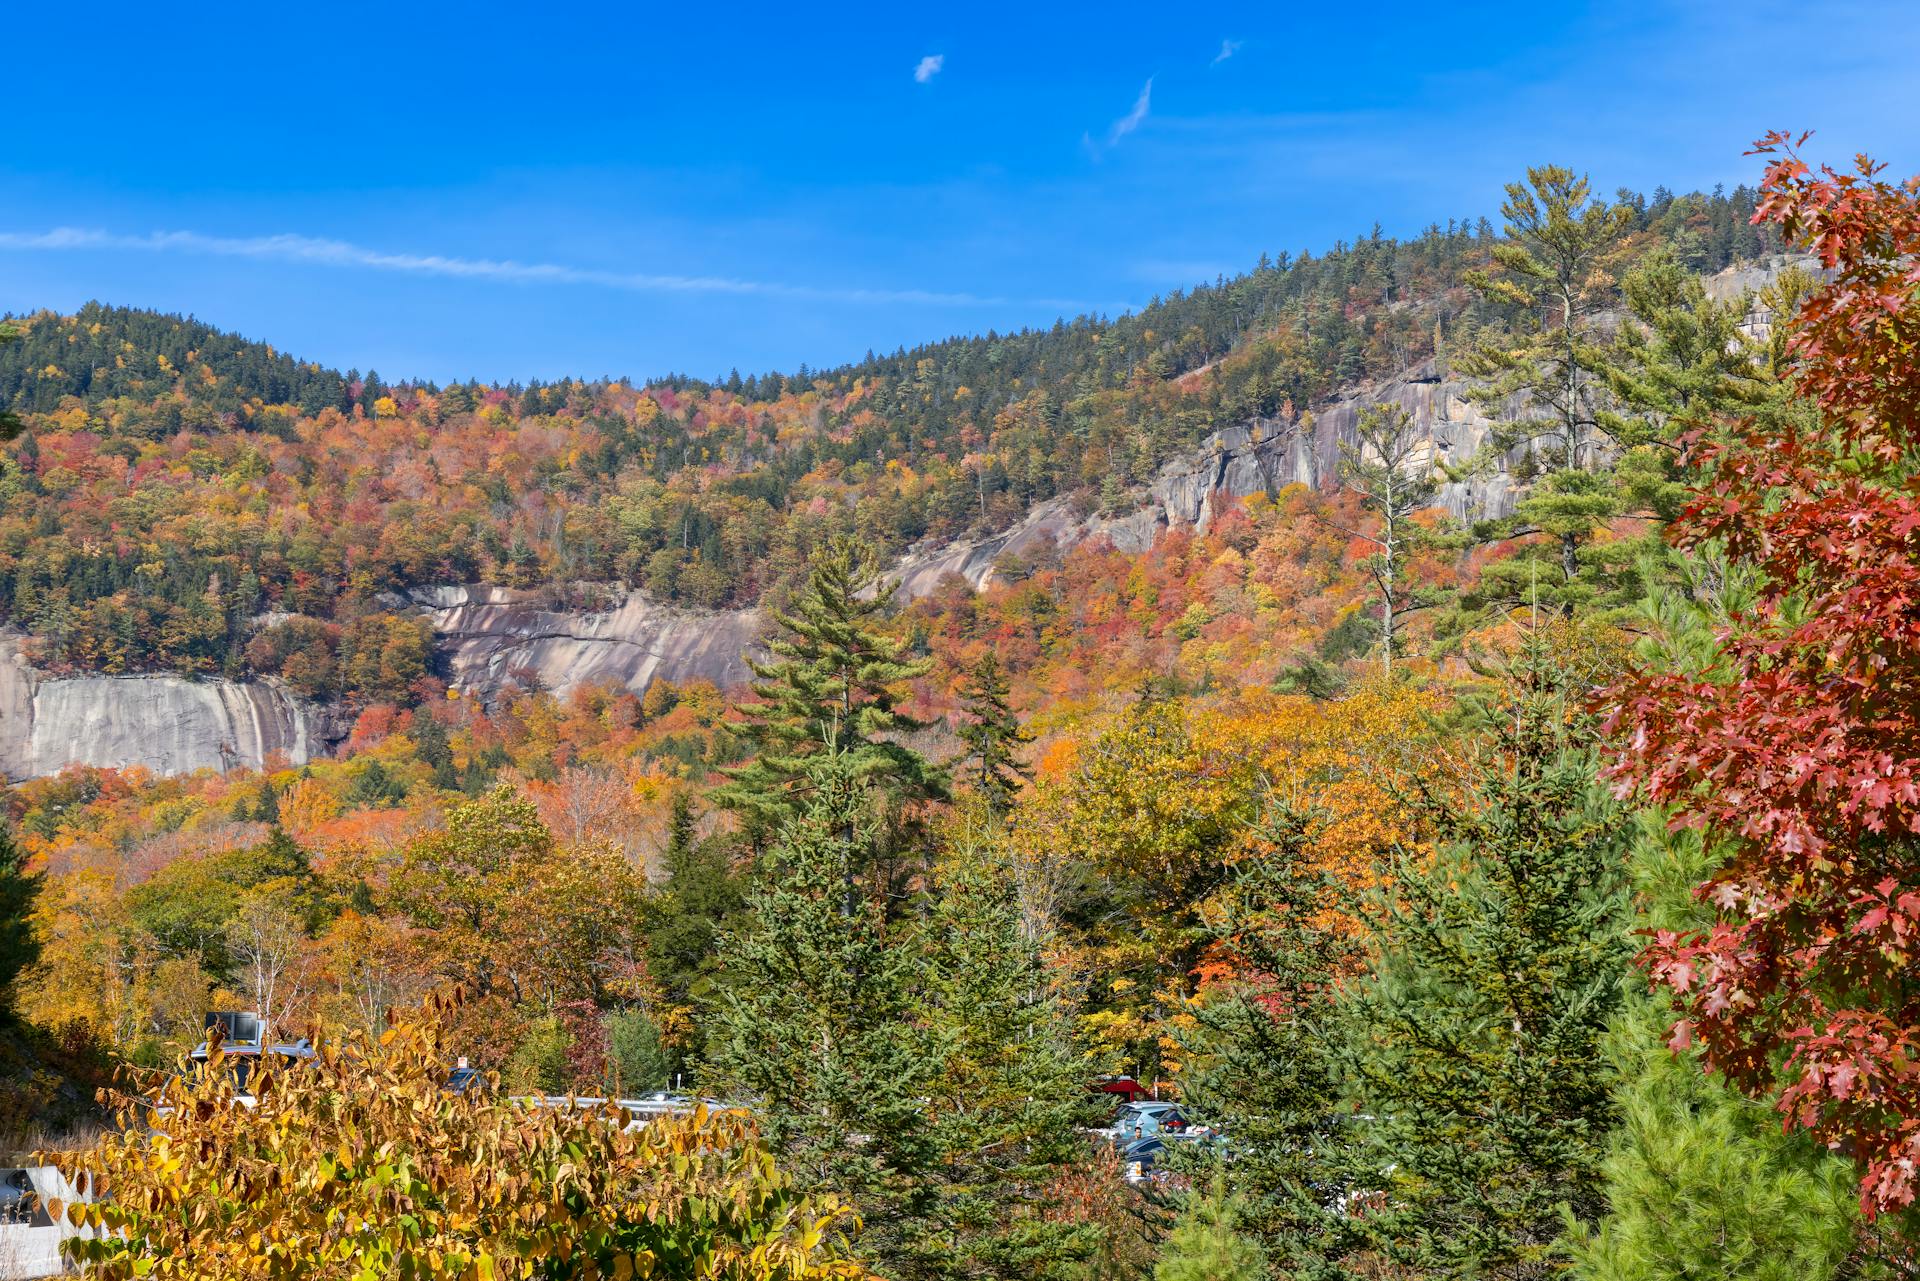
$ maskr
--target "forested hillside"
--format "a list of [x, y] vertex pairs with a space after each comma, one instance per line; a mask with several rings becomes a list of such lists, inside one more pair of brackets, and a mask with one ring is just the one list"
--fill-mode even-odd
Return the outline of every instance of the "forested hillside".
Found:
[[[30, 315], [0, 352], [0, 398], [26, 419], [0, 474], [0, 619], [33, 634], [35, 659], [47, 669], [282, 675], [308, 698], [406, 702], [431, 665], [419, 623], [392, 614], [379, 597], [414, 586], [479, 581], [512, 588], [589, 582], [638, 586], [662, 600], [700, 607], [749, 605], [797, 585], [811, 549], [832, 532], [856, 532], [883, 553], [1007, 527], [1035, 503], [1062, 493], [1114, 511], [1168, 459], [1228, 422], [1301, 413], [1331, 393], [1436, 356], [1445, 361], [1525, 319], [1512, 300], [1467, 287], [1466, 274], [1486, 266], [1500, 237], [1483, 221], [1436, 226], [1405, 243], [1375, 234], [1317, 256], [1285, 257], [1110, 321], [1085, 317], [1045, 330], [954, 339], [837, 369], [701, 381], [440, 387], [320, 369], [192, 321], [95, 305], [74, 316]], [[1750, 224], [1752, 190], [1626, 200], [1615, 256], [1623, 263], [1664, 245], [1687, 270], [1709, 271], [1773, 248], [1770, 231]], [[262, 633], [257, 618], [290, 615]]]
[[[34, 315], [4, 359], [63, 388], [21, 392], [0, 517], [8, 608], [46, 666], [266, 673], [345, 707], [352, 734], [327, 760], [171, 777], [84, 767], [10, 787], [0, 855], [0, 1014], [70, 1073], [130, 1071], [120, 1122], [61, 1158], [114, 1181], [86, 1254], [109, 1275], [141, 1275], [141, 1250], [220, 1259], [232, 1272], [378, 1257], [378, 1269], [532, 1275], [747, 1275], [942, 1281], [1891, 1280], [1915, 1276], [1920, 1103], [1918, 503], [1920, 185], [1810, 168], [1776, 135], [1762, 189], [1721, 197], [1597, 198], [1575, 172], [1544, 165], [1507, 187], [1499, 221], [1264, 265], [1120, 319], [937, 344], [839, 370], [705, 382], [431, 387], [307, 369], [170, 319]], [[907, 546], [1004, 526], [1046, 496], [1121, 511], [1160, 461], [1228, 421], [1302, 416], [1329, 394], [1433, 359], [1493, 423], [1476, 458], [1442, 458], [1396, 403], [1365, 404], [1327, 485], [1250, 494], [1136, 552], [1094, 538], [901, 601], [886, 574]], [[418, 623], [385, 593], [457, 580], [554, 588], [629, 583], [689, 605], [768, 605], [753, 684], [449, 692]], [[218, 1072], [168, 1076], [211, 1008], [246, 1009], [329, 1048], [241, 1109]], [[663, 1091], [691, 1113], [630, 1136], [621, 1117], [515, 1098]], [[1510, 466], [1512, 510], [1460, 520], [1435, 503], [1442, 484]], [[110, 374], [73, 374], [138, 331], [176, 345]], [[1752, 289], [1715, 297], [1702, 272], [1780, 251]], [[1117, 1111], [1117, 1089], [1164, 1105]]]

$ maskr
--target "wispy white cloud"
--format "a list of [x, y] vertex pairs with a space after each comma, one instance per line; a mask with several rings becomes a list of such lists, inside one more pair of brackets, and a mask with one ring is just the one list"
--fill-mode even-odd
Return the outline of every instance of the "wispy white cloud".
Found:
[[922, 57], [917, 64], [913, 73], [916, 83], [927, 84], [944, 69], [944, 54], [931, 54]]
[[1148, 117], [1150, 110], [1150, 99], [1153, 80], [1149, 77], [1131, 110], [1124, 116], [1114, 122], [1109, 131], [1107, 145], [1111, 147], [1138, 128]]
[[1244, 41], [1229, 39], [1223, 39], [1219, 50], [1211, 62], [1210, 66], [1216, 66], [1233, 57], [1243, 46]]
[[245, 237], [216, 236], [192, 231], [158, 231], [142, 235], [88, 228], [60, 227], [42, 232], [0, 231], [0, 251], [118, 251], [207, 255], [504, 283], [585, 286], [640, 292], [758, 296], [827, 303], [981, 306], [1026, 305], [1073, 311], [1098, 306], [1066, 299], [1022, 299], [930, 290], [822, 287], [720, 276], [625, 272], [540, 262], [387, 252], [343, 241], [292, 234]]

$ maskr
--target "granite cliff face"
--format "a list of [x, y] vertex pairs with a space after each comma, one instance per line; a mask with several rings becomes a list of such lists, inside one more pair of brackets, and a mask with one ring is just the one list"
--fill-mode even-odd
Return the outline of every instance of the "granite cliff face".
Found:
[[[32, 670], [15, 637], [0, 636], [0, 775], [16, 780], [53, 774], [72, 764], [112, 767], [141, 766], [163, 775], [204, 769], [259, 768], [273, 759], [296, 765], [327, 753], [348, 727], [338, 710], [304, 702], [277, 681], [193, 680], [167, 675], [50, 677]], [[727, 688], [749, 679], [746, 659], [759, 643], [760, 617], [755, 611], [708, 612], [683, 610], [654, 603], [637, 592], [625, 593], [611, 609], [583, 612], [555, 608], [538, 593], [465, 586], [421, 589], [391, 604], [419, 610], [437, 630], [444, 669], [454, 686], [486, 700], [512, 686], [536, 685], [562, 696], [581, 685], [618, 685], [640, 693], [655, 677], [679, 683], [702, 678]]]
[[17, 779], [53, 774], [73, 763], [110, 767], [142, 766], [162, 775], [210, 768], [259, 767], [271, 758], [299, 765], [324, 748], [324, 716], [273, 681], [194, 680], [165, 675], [45, 677], [30, 669], [15, 637], [0, 637], [0, 774]]
[[[1442, 378], [1429, 362], [1385, 383], [1365, 385], [1294, 418], [1259, 419], [1219, 429], [1197, 452], [1169, 461], [1148, 486], [1139, 509], [1120, 517], [1081, 513], [1070, 498], [1060, 497], [1038, 504], [1020, 523], [996, 535], [917, 551], [904, 558], [894, 575], [903, 597], [926, 595], [949, 573], [963, 578], [977, 590], [994, 580], [996, 561], [1003, 556], [1028, 556], [1050, 543], [1061, 548], [1094, 538], [1108, 538], [1119, 551], [1136, 553], [1149, 549], [1165, 529], [1187, 526], [1203, 533], [1216, 517], [1216, 504], [1299, 484], [1315, 488], [1332, 483], [1342, 443], [1352, 443], [1359, 414], [1372, 405], [1388, 403], [1407, 409], [1415, 432], [1439, 460], [1461, 462], [1477, 454], [1489, 439], [1494, 423], [1483, 407], [1467, 400], [1465, 381]], [[1459, 519], [1497, 518], [1510, 512], [1516, 498], [1504, 458], [1494, 469], [1465, 482], [1443, 485], [1437, 501]]]
[[624, 593], [612, 607], [587, 613], [556, 608], [538, 593], [474, 586], [419, 589], [410, 594], [411, 603], [423, 610], [437, 631], [446, 671], [454, 686], [485, 697], [514, 683], [533, 683], [560, 696], [581, 685], [618, 685], [640, 693], [656, 677], [677, 683], [703, 678], [723, 687], [742, 683], [751, 676], [745, 660], [760, 638], [760, 617], [757, 611], [696, 611], [661, 605], [636, 591]]
[[[1408, 410], [1414, 431], [1438, 461], [1459, 464], [1479, 454], [1490, 438], [1495, 421], [1484, 406], [1467, 400], [1468, 381], [1442, 376], [1430, 360], [1384, 382], [1362, 384], [1293, 418], [1260, 419], [1219, 429], [1199, 450], [1168, 462], [1148, 486], [1137, 511], [1121, 516], [1088, 515], [1063, 496], [1036, 505], [1021, 522], [995, 535], [913, 550], [893, 573], [903, 598], [929, 594], [946, 574], [958, 575], [979, 591], [994, 579], [996, 559], [1028, 556], [1050, 544], [1061, 548], [1103, 536], [1124, 553], [1148, 550], [1166, 528], [1189, 527], [1204, 533], [1214, 518], [1216, 503], [1280, 489], [1293, 482], [1316, 488], [1333, 483], [1341, 444], [1352, 444], [1359, 414], [1370, 406], [1388, 402]], [[1742, 326], [1752, 337], [1765, 338], [1773, 318], [1751, 297], [1791, 267], [1825, 278], [1817, 259], [1804, 254], [1783, 254], [1731, 268], [1702, 279], [1708, 296], [1721, 303], [1749, 296], [1749, 309]], [[1520, 457], [1517, 450], [1467, 481], [1442, 485], [1436, 498], [1457, 520], [1468, 521], [1508, 516], [1519, 496], [1508, 467]]]

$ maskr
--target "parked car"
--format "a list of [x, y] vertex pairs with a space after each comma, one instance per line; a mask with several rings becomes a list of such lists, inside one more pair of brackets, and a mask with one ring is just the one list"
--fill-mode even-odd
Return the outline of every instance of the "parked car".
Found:
[[1116, 1142], [1121, 1144], [1158, 1135], [1162, 1133], [1181, 1134], [1189, 1128], [1189, 1120], [1176, 1102], [1144, 1100], [1122, 1106], [1111, 1129]]
[[1128, 1143], [1121, 1150], [1122, 1173], [1129, 1183], [1159, 1182], [1171, 1177], [1173, 1172], [1165, 1168], [1164, 1156], [1172, 1148], [1188, 1145], [1204, 1145], [1220, 1157], [1226, 1156], [1224, 1140], [1200, 1127], [1191, 1127], [1184, 1134], [1167, 1131]]
[[213, 1046], [217, 1035], [223, 1068], [232, 1074], [236, 1094], [242, 1103], [251, 1103], [250, 1083], [255, 1064], [267, 1059], [283, 1066], [315, 1058], [317, 1053], [305, 1038], [287, 1042], [267, 1043], [264, 1038], [265, 1030], [259, 1018], [251, 1013], [219, 1012], [207, 1015], [206, 1028], [209, 1036], [188, 1055], [195, 1072], [202, 1071], [213, 1057]]

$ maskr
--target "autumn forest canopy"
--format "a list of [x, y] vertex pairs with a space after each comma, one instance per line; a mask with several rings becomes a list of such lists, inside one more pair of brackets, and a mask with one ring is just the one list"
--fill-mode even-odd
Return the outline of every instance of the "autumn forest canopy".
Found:
[[[1605, 195], [1577, 170], [1542, 164], [1494, 194], [1500, 213], [1274, 258], [1126, 314], [928, 343], [840, 367], [702, 378], [442, 384], [325, 368], [192, 319], [100, 303], [10, 317], [0, 338], [0, 618], [28, 693], [149, 673], [276, 690], [331, 729], [308, 756], [184, 774], [86, 763], [9, 783], [0, 820], [0, 1157], [31, 1151], [104, 1194], [73, 1212], [101, 1232], [69, 1248], [91, 1276], [864, 1278], [1049, 1281], [1886, 1279], [1920, 1273], [1920, 181], [1818, 163], [1827, 141], [1770, 134], [1755, 147], [1753, 186]], [[741, 683], [664, 678], [548, 686], [529, 668], [456, 674], [427, 600], [456, 586], [512, 589], [566, 620], [639, 596], [704, 630], [741, 617], [759, 629]], [[182, 1070], [211, 1010], [249, 1011], [313, 1058]], [[991, 571], [902, 585], [899, 567], [959, 548]], [[668, 1113], [640, 1127], [597, 1101], [657, 1094]], [[1232, 452], [1292, 460], [1253, 485], [1228, 478]], [[1178, 517], [1166, 488], [1197, 475], [1204, 517]]]

